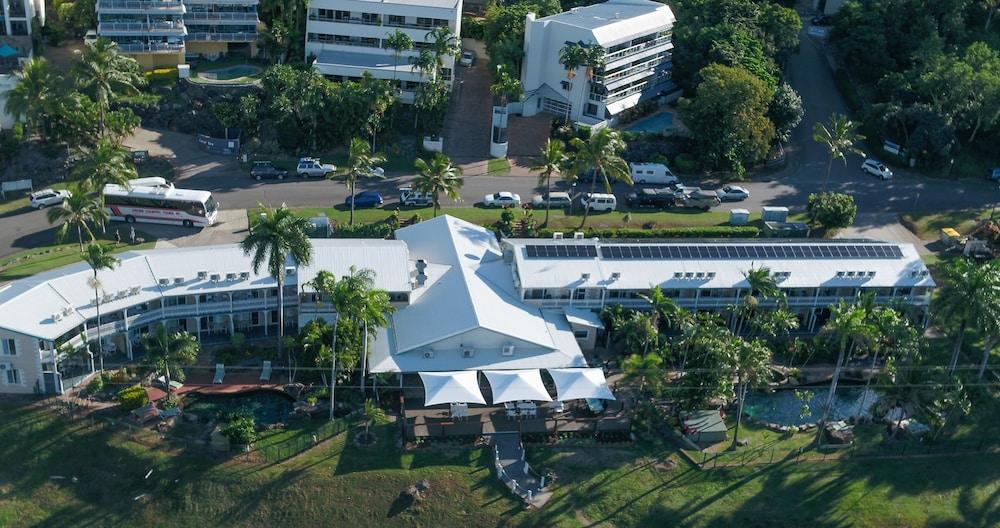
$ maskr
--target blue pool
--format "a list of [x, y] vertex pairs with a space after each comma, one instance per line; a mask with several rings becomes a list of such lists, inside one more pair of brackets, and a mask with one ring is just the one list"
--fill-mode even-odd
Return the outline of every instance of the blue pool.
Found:
[[673, 128], [673, 115], [667, 112], [659, 112], [652, 115], [632, 123], [623, 128], [624, 131], [633, 132], [659, 133], [669, 130]]
[[[820, 419], [829, 388], [825, 386], [799, 389], [810, 392], [812, 396], [807, 404], [811, 413], [802, 417], [803, 403], [796, 397], [793, 390], [779, 390], [772, 393], [753, 393], [748, 395], [744, 410], [747, 415], [764, 421], [781, 425], [799, 425], [816, 422]], [[879, 394], [869, 389], [866, 397], [864, 387], [846, 386], [839, 385], [830, 415], [830, 420], [842, 420], [858, 414], [859, 406], [863, 403], [862, 416], [868, 416], [874, 403], [879, 399]]]
[[260, 424], [272, 424], [286, 421], [289, 414], [293, 408], [293, 398], [286, 394], [269, 390], [257, 390], [238, 394], [194, 394], [185, 399], [185, 411], [210, 419], [217, 419], [226, 413], [241, 409], [245, 409], [254, 414], [256, 421]]

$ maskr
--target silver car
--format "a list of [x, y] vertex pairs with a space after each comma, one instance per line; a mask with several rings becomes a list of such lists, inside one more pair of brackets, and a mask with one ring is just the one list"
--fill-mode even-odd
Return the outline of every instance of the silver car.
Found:
[[862, 171], [878, 177], [882, 180], [891, 180], [893, 177], [893, 172], [886, 166], [882, 163], [874, 159], [866, 159], [861, 166]]
[[62, 190], [44, 189], [31, 194], [29, 200], [31, 206], [37, 209], [42, 209], [48, 206], [57, 205], [61, 204], [66, 199], [73, 195], [67, 190]]

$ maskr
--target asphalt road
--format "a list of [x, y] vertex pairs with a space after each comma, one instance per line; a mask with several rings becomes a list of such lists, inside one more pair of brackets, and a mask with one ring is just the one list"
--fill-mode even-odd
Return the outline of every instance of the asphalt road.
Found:
[[[745, 202], [722, 204], [721, 209], [744, 208], [756, 210], [765, 205], [781, 205], [796, 209], [804, 209], [809, 194], [823, 189], [829, 159], [824, 147], [811, 139], [814, 122], [826, 121], [832, 112], [847, 113], [819, 43], [803, 32], [801, 50], [789, 60], [785, 76], [804, 99], [805, 115], [790, 143], [787, 166], [779, 171], [743, 184], [752, 194]], [[319, 179], [305, 180], [294, 177], [281, 181], [255, 182], [234, 160], [208, 154], [198, 149], [193, 136], [140, 129], [127, 146], [170, 158], [177, 169], [177, 185], [181, 187], [211, 190], [225, 209], [248, 209], [260, 203], [276, 206], [283, 203], [296, 206], [329, 206], [343, 203], [347, 193], [344, 184]], [[954, 181], [924, 176], [898, 168], [893, 181], [881, 181], [860, 171], [861, 158], [850, 158], [846, 164], [835, 162], [826, 188], [853, 195], [862, 213], [893, 213], [990, 207], [1000, 201], [1000, 188], [983, 180]], [[0, 256], [52, 242], [54, 229], [47, 224], [44, 212], [25, 209], [0, 216]], [[537, 191], [535, 177], [466, 175], [462, 205], [444, 199], [442, 206], [470, 205], [480, 201], [485, 194], [500, 191], [517, 192], [525, 202]], [[413, 176], [391, 176], [385, 180], [364, 181], [362, 189], [381, 191], [386, 198], [386, 206], [391, 207], [397, 198], [396, 188], [411, 180]], [[684, 181], [685, 184], [714, 188], [720, 185], [715, 181]], [[620, 185], [614, 189], [621, 199], [629, 192], [628, 187]], [[174, 230], [164, 230], [163, 236], [174, 237]]]

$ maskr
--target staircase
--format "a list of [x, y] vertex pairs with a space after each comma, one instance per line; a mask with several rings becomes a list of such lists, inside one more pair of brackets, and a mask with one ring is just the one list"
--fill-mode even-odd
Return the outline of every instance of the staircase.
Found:
[[528, 504], [536, 508], [541, 508], [551, 497], [551, 492], [545, 489], [545, 479], [532, 471], [525, 459], [525, 452], [520, 439], [520, 434], [515, 432], [499, 432], [492, 435], [495, 469], [497, 476], [511, 491], [519, 496]]

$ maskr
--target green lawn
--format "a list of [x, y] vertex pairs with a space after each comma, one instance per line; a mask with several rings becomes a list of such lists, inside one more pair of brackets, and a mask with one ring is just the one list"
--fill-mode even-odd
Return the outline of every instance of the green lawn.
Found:
[[504, 158], [494, 158], [489, 160], [488, 161], [487, 170], [489, 175], [497, 175], [498, 173], [506, 175], [509, 170], [510, 165], [508, 159]]
[[949, 227], [956, 229], [960, 234], [967, 234], [974, 229], [978, 221], [990, 217], [991, 210], [980, 211], [976, 210], [959, 210], [934, 213], [908, 213], [900, 215], [901, 223], [923, 240], [933, 240], [939, 238], [941, 229]]
[[[416, 156], [410, 154], [388, 155], [386, 162], [381, 165], [387, 173], [413, 173]], [[337, 173], [341, 174], [346, 170], [348, 163], [348, 153], [345, 148], [329, 152], [318, 155], [309, 155], [313, 157], [319, 157], [322, 163], [332, 163], [338, 168]], [[271, 160], [275, 167], [288, 170], [291, 177], [296, 177], [294, 173], [297, 165], [298, 157], [275, 156], [261, 159]], [[248, 172], [250, 166], [246, 165]]]
[[[0, 259], [0, 283], [29, 276], [81, 261], [78, 242], [59, 244], [23, 251]], [[127, 228], [123, 234], [124, 243], [117, 248], [113, 247], [113, 241], [105, 238], [104, 242], [108, 243], [113, 252], [117, 253], [130, 250], [149, 249], [155, 247], [155, 239], [148, 235], [137, 231], [137, 237], [146, 239], [145, 243], [132, 246], [127, 243]], [[109, 232], [113, 236], [114, 228]]]

